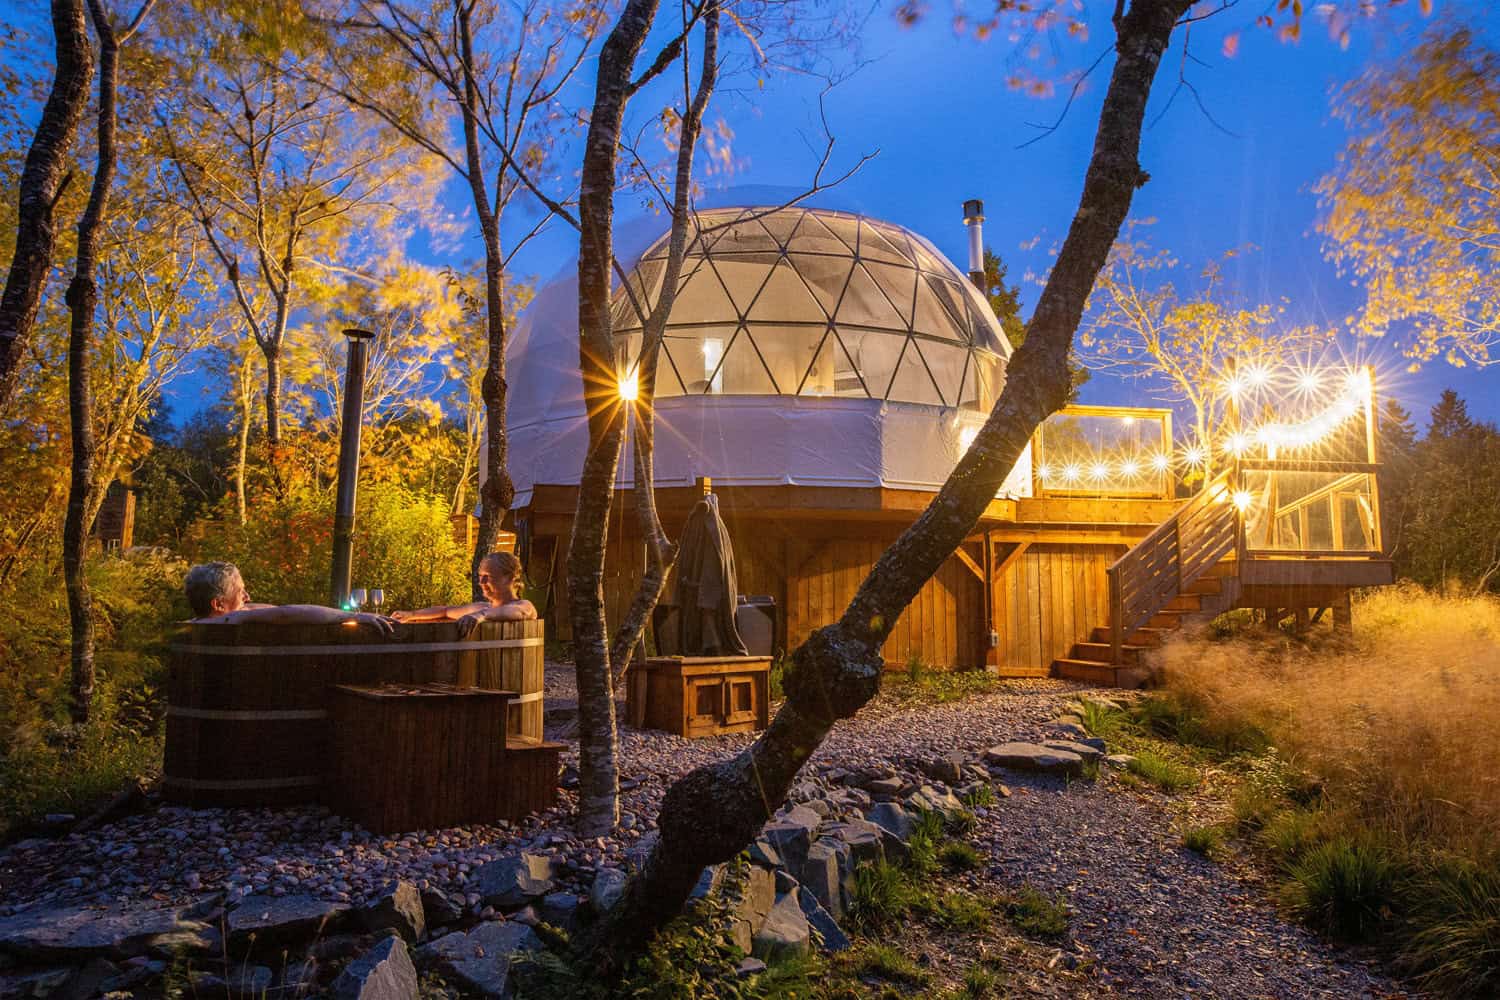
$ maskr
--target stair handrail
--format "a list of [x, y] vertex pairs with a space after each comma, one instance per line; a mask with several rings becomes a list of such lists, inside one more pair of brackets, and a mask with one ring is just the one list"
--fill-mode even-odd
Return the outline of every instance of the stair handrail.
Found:
[[[1227, 470], [1208, 483], [1181, 508], [1108, 567], [1111, 662], [1121, 664], [1124, 638], [1149, 620], [1237, 544], [1239, 512], [1231, 496], [1232, 470]], [[1126, 594], [1125, 581], [1132, 574], [1163, 581], [1159, 584]]]

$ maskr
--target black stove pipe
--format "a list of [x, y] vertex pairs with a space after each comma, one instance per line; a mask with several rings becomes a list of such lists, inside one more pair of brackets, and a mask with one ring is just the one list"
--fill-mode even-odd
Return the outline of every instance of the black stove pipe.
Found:
[[348, 603], [351, 587], [353, 538], [361, 439], [365, 372], [368, 346], [375, 334], [364, 329], [350, 328], [343, 331], [348, 340], [348, 348], [338, 469], [338, 476], [332, 550], [331, 606], [343, 609]]

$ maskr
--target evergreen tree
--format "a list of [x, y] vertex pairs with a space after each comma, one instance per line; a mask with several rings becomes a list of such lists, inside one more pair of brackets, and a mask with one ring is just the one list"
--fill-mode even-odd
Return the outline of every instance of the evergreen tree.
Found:
[[1459, 437], [1471, 431], [1475, 425], [1467, 413], [1466, 403], [1457, 394], [1455, 390], [1445, 389], [1441, 395], [1439, 402], [1431, 408], [1428, 432], [1428, 439], [1451, 439]]

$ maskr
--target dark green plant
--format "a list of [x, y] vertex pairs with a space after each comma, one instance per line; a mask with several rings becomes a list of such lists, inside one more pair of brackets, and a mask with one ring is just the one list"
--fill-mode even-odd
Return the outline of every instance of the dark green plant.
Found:
[[937, 860], [949, 872], [970, 871], [978, 868], [981, 863], [981, 855], [975, 847], [967, 842], [954, 840], [945, 843], [938, 849]]
[[1435, 995], [1478, 998], [1500, 996], [1500, 866], [1492, 859], [1488, 864], [1456, 859], [1442, 859], [1411, 880], [1403, 895], [1409, 902], [1409, 911], [1402, 925], [1407, 935], [1398, 952], [1399, 964]]
[[1182, 842], [1184, 847], [1205, 857], [1212, 858], [1223, 846], [1224, 838], [1222, 829], [1212, 825], [1194, 825], [1182, 830]]
[[1049, 897], [1034, 886], [1028, 884], [1011, 894], [1004, 905], [1007, 917], [1015, 928], [1026, 936], [1045, 939], [1055, 939], [1066, 935], [1069, 924], [1069, 915], [1066, 903], [1061, 896]]
[[1392, 918], [1398, 882], [1398, 869], [1387, 846], [1373, 839], [1341, 836], [1314, 846], [1289, 866], [1282, 892], [1285, 902], [1308, 923], [1336, 938], [1349, 941], [1371, 941], [1386, 928]]
[[1172, 761], [1152, 751], [1142, 750], [1135, 755], [1128, 766], [1129, 771], [1165, 792], [1174, 793], [1196, 786], [1199, 780], [1197, 772], [1191, 768]]
[[851, 968], [857, 975], [878, 977], [896, 983], [913, 987], [923, 987], [931, 981], [931, 974], [919, 967], [891, 944], [867, 943], [858, 948], [850, 957]]

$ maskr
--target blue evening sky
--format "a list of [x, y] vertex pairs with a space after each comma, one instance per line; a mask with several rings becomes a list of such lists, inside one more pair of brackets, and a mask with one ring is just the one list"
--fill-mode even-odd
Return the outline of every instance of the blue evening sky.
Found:
[[[1329, 111], [1329, 93], [1375, 59], [1390, 60], [1413, 48], [1426, 24], [1413, 3], [1378, 22], [1357, 22], [1347, 51], [1332, 42], [1317, 15], [1309, 15], [1301, 43], [1285, 44], [1250, 23], [1264, 5], [1242, 5], [1196, 28], [1187, 75], [1205, 111], [1185, 89], [1172, 98], [1181, 59], [1180, 35], [1157, 80], [1140, 158], [1152, 180], [1136, 195], [1131, 218], [1157, 220], [1144, 235], [1181, 257], [1180, 279], [1189, 283], [1201, 264], [1239, 246], [1260, 248], [1241, 257], [1228, 275], [1249, 302], [1288, 300], [1287, 321], [1340, 325], [1360, 294], [1322, 258], [1313, 185], [1332, 165], [1345, 133]], [[1029, 270], [1045, 275], [1049, 248], [1062, 240], [1075, 208], [1111, 64], [1101, 63], [1054, 133], [1019, 150], [1016, 146], [1039, 133], [1027, 123], [1055, 121], [1064, 97], [1044, 101], [1019, 94], [1004, 85], [1014, 48], [1008, 41], [956, 36], [941, 8], [935, 7], [918, 27], [902, 29], [885, 10], [873, 15], [864, 34], [862, 67], [826, 96], [827, 119], [838, 143], [829, 172], [836, 175], [865, 153], [880, 151], [853, 179], [812, 203], [855, 210], [907, 226], [930, 239], [963, 269], [967, 251], [960, 206], [967, 197], [984, 199], [986, 241], [1009, 263], [1012, 282]], [[740, 202], [764, 184], [765, 201], [805, 187], [824, 145], [818, 119], [819, 82], [785, 75], [716, 99], [715, 108], [730, 122], [738, 165], [732, 177], [709, 179], [709, 202]], [[1427, 409], [1445, 386], [1457, 387], [1476, 415], [1500, 420], [1500, 369], [1480, 372], [1435, 361], [1413, 374], [1389, 344], [1367, 341], [1351, 346], [1376, 364], [1384, 392], [1393, 392], [1424, 426]], [[560, 228], [531, 256], [527, 270], [546, 277], [572, 265], [577, 238]], [[1085, 388], [1083, 401], [1150, 404], [1141, 386], [1099, 373]], [[1068, 67], [1087, 66], [1110, 41], [1098, 28], [1088, 43], [1057, 42]], [[1493, 40], [1500, 16], [1487, 6], [1440, 2], [1439, 13], [1469, 13]], [[1223, 35], [1239, 31], [1239, 53], [1232, 59], [1222, 55]], [[1023, 314], [1028, 316], [1040, 286], [1023, 284]], [[631, 218], [630, 204], [622, 198], [618, 219]]]

